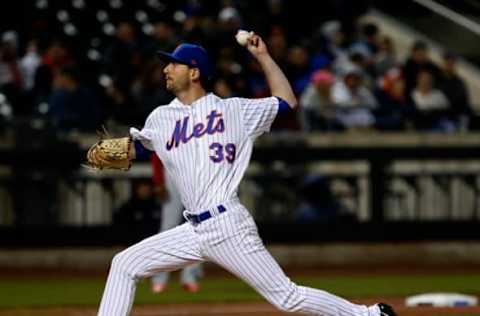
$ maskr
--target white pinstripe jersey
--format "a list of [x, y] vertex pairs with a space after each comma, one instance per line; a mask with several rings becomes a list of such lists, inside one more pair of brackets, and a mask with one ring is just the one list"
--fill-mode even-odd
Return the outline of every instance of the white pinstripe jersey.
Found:
[[182, 198], [182, 202], [186, 209], [193, 213], [199, 213], [214, 206], [237, 197], [237, 189], [250, 160], [254, 140], [263, 133], [268, 131], [277, 114], [279, 106], [279, 99], [275, 97], [257, 99], [235, 98], [222, 99], [213, 94], [208, 94], [189, 105], [184, 105], [176, 98], [170, 104], [156, 108], [149, 116], [144, 127], [140, 132], [133, 127], [130, 131], [133, 138], [141, 141], [146, 148], [154, 150], [162, 161], [166, 170], [173, 178]]

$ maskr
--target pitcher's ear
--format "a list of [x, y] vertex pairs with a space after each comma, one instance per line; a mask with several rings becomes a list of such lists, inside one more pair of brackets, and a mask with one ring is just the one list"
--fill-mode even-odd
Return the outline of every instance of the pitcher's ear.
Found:
[[191, 71], [190, 75], [192, 80], [199, 81], [200, 79], [200, 70], [197, 68], [191, 68], [192, 71]]

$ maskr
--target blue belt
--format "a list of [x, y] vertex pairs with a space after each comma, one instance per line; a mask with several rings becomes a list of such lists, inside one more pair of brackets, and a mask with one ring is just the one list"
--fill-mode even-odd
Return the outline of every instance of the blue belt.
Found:
[[[185, 214], [186, 219], [191, 222], [195, 224], [199, 224], [204, 221], [209, 219], [214, 216], [211, 212], [212, 211], [207, 210], [198, 214]], [[226, 208], [222, 205], [218, 205], [217, 208], [219, 213], [222, 213], [226, 211]]]

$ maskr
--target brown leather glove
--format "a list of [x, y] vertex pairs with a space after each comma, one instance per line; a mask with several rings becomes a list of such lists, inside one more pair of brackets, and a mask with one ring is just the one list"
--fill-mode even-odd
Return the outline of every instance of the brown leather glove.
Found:
[[118, 169], [128, 171], [131, 166], [133, 158], [134, 160], [133, 142], [131, 137], [119, 138], [103, 139], [92, 145], [87, 154], [88, 166], [96, 170], [109, 169]]

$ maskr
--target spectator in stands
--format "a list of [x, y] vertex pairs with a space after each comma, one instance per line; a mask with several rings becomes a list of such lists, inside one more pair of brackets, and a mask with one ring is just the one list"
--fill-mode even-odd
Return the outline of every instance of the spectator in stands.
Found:
[[373, 55], [366, 48], [366, 46], [358, 45], [351, 45], [349, 49], [345, 53], [338, 56], [334, 62], [333, 66], [336, 74], [341, 75], [345, 75], [350, 69], [355, 68], [361, 73], [363, 84], [370, 89], [374, 84], [375, 72]]
[[288, 50], [285, 72], [289, 79], [292, 84], [293, 90], [296, 95], [300, 95], [309, 83], [312, 70], [310, 66], [310, 58], [309, 53], [306, 47], [299, 45], [295, 45]]
[[409, 121], [413, 115], [413, 109], [411, 103], [405, 95], [405, 79], [400, 67], [392, 68], [379, 80], [379, 86], [375, 93], [379, 104], [378, 108], [374, 110], [376, 128], [380, 130], [401, 130], [410, 125]]
[[52, 119], [55, 125], [62, 130], [69, 131], [74, 129], [93, 132], [99, 128], [100, 112], [100, 104], [97, 95], [87, 87], [81, 84], [79, 80], [80, 77], [78, 68], [74, 66], [65, 66], [58, 71], [54, 77], [53, 91], [49, 100], [49, 115]]
[[348, 42], [347, 37], [339, 21], [333, 20], [332, 21], [328, 21], [322, 24], [320, 28], [320, 32], [326, 41], [326, 48], [329, 53], [333, 59], [340, 60], [344, 58], [348, 58]]
[[364, 85], [361, 71], [355, 67], [347, 71], [343, 79], [336, 82], [333, 87], [333, 102], [336, 106], [336, 121], [345, 129], [352, 129], [372, 127], [375, 121], [372, 111], [376, 108], [378, 103], [372, 92]]
[[141, 62], [140, 49], [135, 31], [133, 25], [127, 22], [120, 22], [117, 28], [115, 37], [107, 48], [104, 55], [104, 61], [105, 67], [104, 72], [110, 75], [120, 89], [124, 91], [129, 91], [133, 80], [140, 73]]
[[441, 78], [441, 71], [437, 65], [432, 62], [429, 56], [429, 49], [426, 43], [422, 41], [417, 41], [412, 45], [411, 53], [405, 64], [404, 68], [404, 72], [406, 83], [406, 95], [408, 96], [414, 88], [416, 86], [418, 74], [421, 70], [426, 70], [431, 73], [436, 83], [439, 83]]
[[35, 74], [37, 70], [41, 63], [41, 57], [38, 50], [37, 42], [33, 40], [28, 43], [25, 55], [21, 58], [20, 63], [20, 70], [22, 74], [23, 80], [23, 88], [27, 93], [33, 90], [35, 82]]
[[450, 132], [454, 130], [454, 124], [449, 118], [450, 108], [450, 104], [444, 93], [440, 90], [435, 88], [435, 81], [433, 74], [427, 70], [421, 70], [417, 76], [417, 83], [414, 89], [411, 93], [411, 98], [415, 107], [415, 127], [421, 130]]
[[375, 72], [377, 76], [382, 76], [389, 70], [397, 66], [398, 62], [393, 41], [390, 36], [383, 36], [379, 43], [379, 50], [374, 60], [375, 64]]
[[311, 67], [313, 71], [320, 69], [328, 68], [331, 69], [334, 58], [331, 51], [329, 49], [328, 45], [328, 41], [325, 37], [321, 32], [321, 30], [318, 30], [313, 33], [309, 46], [311, 59]]
[[7, 31], [1, 35], [0, 52], [0, 90], [5, 96], [10, 104], [12, 105], [15, 115], [25, 113], [22, 100], [23, 80], [19, 65], [17, 54], [17, 41], [18, 41], [16, 32], [12, 31]]
[[443, 78], [441, 86], [441, 89], [449, 101], [451, 109], [451, 118], [455, 121], [457, 125], [460, 125], [462, 129], [467, 129], [469, 119], [472, 115], [472, 110], [470, 106], [469, 96], [467, 88], [464, 82], [457, 73], [456, 62], [457, 59], [455, 55], [451, 53], [446, 53], [444, 56], [443, 71]]
[[270, 35], [267, 40], [269, 51], [273, 59], [280, 65], [284, 65], [286, 60], [287, 45], [287, 41], [284, 30], [279, 27], [273, 27], [271, 31]]
[[332, 95], [332, 87], [335, 81], [335, 77], [334, 74], [327, 70], [318, 70], [312, 75], [310, 83], [301, 95], [300, 102], [302, 114], [301, 116], [302, 126], [303, 130], [309, 131], [322, 130], [329, 130], [334, 129], [334, 109]]
[[38, 49], [36, 40], [33, 40], [28, 43], [25, 55], [20, 59], [19, 66], [23, 81], [22, 80], [23, 94], [23, 108], [26, 115], [32, 114], [35, 95], [35, 78], [37, 71], [40, 66], [42, 62], [41, 56]]
[[351, 51], [349, 55], [349, 61], [345, 65], [344, 69], [341, 70], [344, 72], [348, 71], [351, 67], [358, 69], [361, 75], [363, 83], [368, 89], [372, 89], [374, 85], [375, 71], [373, 61], [373, 59], [363, 52], [359, 51]]
[[372, 56], [378, 53], [379, 49], [379, 38], [380, 38], [379, 34], [379, 30], [378, 26], [374, 23], [366, 23], [362, 28], [362, 36], [361, 40], [367, 49], [371, 56]]
[[367, 23], [362, 26], [361, 36], [353, 43], [350, 48], [352, 51], [361, 52], [363, 56], [368, 59], [373, 58], [374, 54], [375, 56], [379, 50], [379, 30], [377, 25], [373, 23]]
[[35, 74], [35, 84], [33, 99], [34, 105], [36, 106], [44, 102], [47, 102], [51, 95], [54, 74], [60, 70], [63, 67], [73, 64], [75, 62], [65, 44], [59, 40], [55, 40], [50, 43], [42, 57], [42, 62]]

